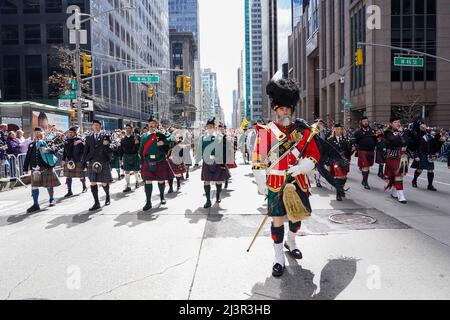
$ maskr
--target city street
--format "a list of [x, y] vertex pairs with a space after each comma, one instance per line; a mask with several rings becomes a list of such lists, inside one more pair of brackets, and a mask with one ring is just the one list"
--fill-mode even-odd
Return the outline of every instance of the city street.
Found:
[[[0, 194], [0, 299], [225, 299], [249, 300], [261, 299], [450, 299], [450, 214], [449, 210], [450, 180], [447, 167], [439, 163], [436, 176], [436, 193], [426, 191], [426, 173], [419, 182], [420, 189], [412, 189], [410, 176], [405, 185], [408, 204], [399, 204], [383, 191], [384, 183], [377, 175], [375, 166], [369, 180], [373, 190], [363, 190], [359, 170], [353, 165], [349, 179], [347, 201], [337, 202], [332, 188], [315, 189], [312, 197], [313, 217], [305, 223], [297, 240], [305, 258], [297, 262], [287, 255], [287, 271], [281, 279], [271, 277], [273, 250], [269, 223], [249, 254], [246, 250], [266, 212], [264, 197], [258, 196], [250, 165], [244, 165], [238, 153], [239, 168], [232, 170], [232, 180], [220, 206], [216, 204], [209, 210], [203, 209], [204, 199], [199, 169], [192, 172], [189, 180], [184, 183], [180, 193], [166, 196], [167, 205], [159, 208], [159, 195], [154, 192], [153, 199], [154, 210], [144, 213], [140, 210], [146, 202], [143, 187], [131, 194], [123, 195], [124, 181], [115, 182], [111, 187], [112, 205], [92, 215], [87, 210], [92, 204], [91, 193], [63, 199], [66, 190], [64, 185], [56, 189], [57, 207], [48, 208], [46, 191], [41, 188], [41, 212], [28, 216], [25, 211], [31, 204], [30, 188], [20, 188]], [[327, 217], [336, 213], [362, 213], [378, 219], [373, 225], [342, 225], [331, 222]], [[74, 180], [74, 193], [81, 193], [81, 184]]]

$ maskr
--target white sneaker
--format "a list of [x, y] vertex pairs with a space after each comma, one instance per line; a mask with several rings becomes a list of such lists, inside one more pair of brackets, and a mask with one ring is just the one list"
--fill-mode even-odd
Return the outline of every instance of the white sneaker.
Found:
[[392, 187], [391, 190], [391, 194], [392, 198], [398, 199], [398, 193], [396, 188], [394, 187]]
[[406, 204], [407, 202], [406, 198], [405, 197], [404, 192], [403, 190], [399, 190], [397, 191], [398, 197], [398, 201], [403, 204]]

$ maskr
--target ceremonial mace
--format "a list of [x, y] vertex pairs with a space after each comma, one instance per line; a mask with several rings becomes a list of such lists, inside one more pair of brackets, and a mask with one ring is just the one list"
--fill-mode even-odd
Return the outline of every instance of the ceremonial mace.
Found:
[[[299, 159], [301, 159], [303, 155], [310, 143], [313, 139], [320, 131], [319, 126], [318, 128], [318, 123], [314, 123], [316, 124], [312, 125], [310, 129], [311, 129], [310, 134], [307, 141], [302, 149], [298, 158]], [[267, 222], [269, 216], [267, 213], [264, 218], [253, 239], [248, 249], [247, 248], [247, 252], [250, 252], [251, 249], [262, 230]], [[286, 181], [289, 180], [286, 177]], [[286, 182], [285, 181], [285, 186], [286, 184]], [[280, 189], [283, 190], [283, 189], [284, 188]]]

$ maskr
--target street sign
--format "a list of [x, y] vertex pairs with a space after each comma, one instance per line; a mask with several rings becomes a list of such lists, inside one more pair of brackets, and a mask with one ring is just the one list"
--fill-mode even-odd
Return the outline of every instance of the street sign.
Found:
[[58, 99], [58, 105], [59, 109], [68, 110], [72, 109], [71, 108], [71, 100], [68, 99], [64, 100], [60, 99], [59, 101]]
[[74, 91], [78, 90], [78, 84], [76, 80], [72, 79], [71, 81], [70, 79], [70, 83], [73, 91], [74, 89]]
[[351, 102], [346, 102], [345, 104], [345, 108], [348, 109], [354, 108], [353, 107], [353, 103]]
[[130, 75], [129, 78], [129, 82], [132, 83], [160, 83], [160, 76], [157, 74], [153, 74], [149, 75]]
[[66, 90], [65, 95], [59, 97], [60, 100], [73, 100], [77, 99], [76, 94], [77, 96], [77, 92], [75, 91], [67, 91]]
[[399, 57], [395, 57], [394, 60], [394, 66], [398, 66], [405, 67], [403, 66], [416, 67], [424, 67], [424, 60], [423, 58], [419, 58]]

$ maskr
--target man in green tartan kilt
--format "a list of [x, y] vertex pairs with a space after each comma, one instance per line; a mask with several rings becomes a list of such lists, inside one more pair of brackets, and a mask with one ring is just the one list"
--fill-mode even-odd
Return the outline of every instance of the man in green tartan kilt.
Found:
[[161, 204], [165, 205], [166, 201], [164, 197], [165, 187], [165, 181], [172, 180], [174, 176], [167, 159], [170, 142], [165, 134], [158, 130], [158, 121], [153, 117], [149, 119], [149, 132], [141, 137], [139, 152], [140, 161], [142, 165], [141, 170], [142, 177], [145, 182], [146, 204], [142, 211], [149, 211], [152, 207], [151, 199], [153, 188], [153, 181], [157, 181], [160, 193]]
[[131, 125], [127, 123], [125, 137], [122, 138], [120, 148], [120, 155], [122, 159], [123, 169], [125, 172], [126, 187], [123, 192], [126, 193], [131, 192], [130, 182], [131, 178], [130, 175], [133, 171], [135, 178], [135, 186], [137, 190], [139, 188], [139, 184], [140, 166], [138, 153], [140, 145], [140, 136], [135, 132], [133, 135], [133, 129]]
[[121, 174], [121, 154], [120, 147], [114, 147], [112, 150], [112, 157], [110, 162], [110, 166], [111, 170], [115, 169], [118, 175], [118, 180], [120, 181], [122, 177]]
[[67, 134], [67, 138], [64, 144], [64, 149], [62, 161], [62, 165], [64, 169], [63, 173], [66, 178], [66, 184], [68, 189], [68, 193], [64, 196], [67, 198], [73, 196], [72, 187], [72, 183], [74, 178], [78, 178], [81, 182], [83, 187], [83, 193], [87, 193], [86, 180], [86, 172], [83, 170], [81, 162], [84, 150], [84, 144], [83, 140], [79, 137], [77, 137], [77, 128], [73, 127], [74, 128], [70, 128]]
[[38, 200], [39, 196], [39, 188], [42, 187], [48, 190], [50, 207], [54, 207], [56, 204], [54, 197], [54, 188], [60, 186], [61, 184], [53, 168], [56, 166], [57, 159], [55, 155], [56, 151], [55, 149], [50, 148], [44, 140], [44, 132], [42, 128], [36, 128], [34, 132], [35, 134], [34, 141], [29, 146], [23, 167], [24, 172], [29, 172], [31, 169], [32, 187], [32, 195], [34, 203], [27, 211], [29, 213], [40, 211], [40, 208]]

